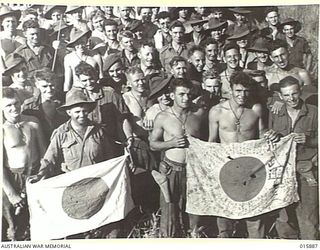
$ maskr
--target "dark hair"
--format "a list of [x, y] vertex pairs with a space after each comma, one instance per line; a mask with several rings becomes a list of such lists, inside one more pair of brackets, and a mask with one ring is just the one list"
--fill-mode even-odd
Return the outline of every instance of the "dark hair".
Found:
[[75, 74], [79, 77], [81, 75], [91, 76], [95, 78], [93, 79], [98, 79], [98, 72], [89, 64], [85, 62], [81, 61], [75, 68]]
[[119, 41], [120, 41], [124, 38], [122, 37], [131, 38], [133, 39], [134, 37], [134, 35], [131, 31], [127, 30], [123, 30], [125, 31], [121, 31], [119, 34]]
[[202, 80], [204, 81], [208, 79], [217, 79], [221, 80], [221, 79], [220, 75], [218, 71], [214, 69], [209, 69], [211, 70], [207, 70], [203, 72], [202, 76]]
[[269, 15], [268, 14], [268, 13], [273, 12], [277, 12], [278, 14], [278, 7], [276, 6], [268, 6], [270, 7], [266, 7], [264, 11], [265, 16]]
[[233, 88], [234, 85], [239, 84], [245, 87], [247, 87], [251, 89], [253, 86], [253, 81], [251, 77], [246, 73], [241, 71], [237, 71], [233, 73], [230, 78], [230, 85], [233, 90]]
[[204, 46], [205, 47], [211, 44], [219, 45], [218, 44], [218, 42], [214, 39], [211, 37], [210, 37], [206, 39], [203, 44]]
[[36, 15], [34, 16], [38, 17], [38, 13], [36, 9], [31, 8], [27, 8], [29, 9], [26, 9], [22, 11], [22, 16], [24, 17], [30, 14], [32, 15]]
[[141, 11], [143, 8], [147, 8], [151, 10], [151, 7], [144, 6], [142, 7], [137, 7], [137, 14], [140, 15], [141, 13]]
[[179, 62], [185, 62], [187, 64], [188, 62], [186, 61], [188, 60], [181, 56], [175, 56], [170, 60], [169, 65], [171, 68], [177, 64]]
[[129, 74], [130, 75], [139, 74], [143, 74], [144, 76], [144, 73], [140, 67], [134, 66], [133, 67], [129, 67], [126, 71], [125, 73], [128, 79]]
[[151, 42], [146, 41], [142, 42], [143, 43], [139, 46], [138, 50], [140, 53], [141, 49], [143, 49], [145, 47], [150, 47], [154, 49], [155, 51], [155, 47], [153, 43]]
[[16, 90], [10, 87], [3, 87], [2, 90], [2, 96], [3, 98], [14, 99], [17, 97], [18, 97], [17, 92]]
[[105, 12], [104, 11], [100, 9], [95, 9], [97, 10], [92, 11], [89, 16], [89, 20], [91, 20], [91, 22], [94, 18], [101, 17], [105, 20], [106, 20], [105, 16]]
[[25, 31], [30, 28], [34, 28], [39, 29], [40, 27], [38, 22], [34, 20], [28, 20], [24, 22], [22, 26], [24, 31]]
[[204, 49], [200, 46], [195, 45], [191, 47], [188, 52], [188, 58], [189, 58], [193, 55], [195, 51], [199, 51], [205, 54]]
[[232, 42], [225, 44], [225, 46], [223, 48], [224, 55], [228, 50], [234, 49], [238, 51], [239, 53], [239, 49], [240, 50], [238, 45], [234, 42]]
[[181, 27], [185, 32], [185, 28], [182, 22], [175, 20], [177, 21], [174, 21], [170, 24], [169, 29], [172, 30], [177, 27]]
[[296, 85], [300, 86], [299, 80], [296, 78], [292, 76], [286, 76], [286, 77], [280, 80], [279, 83], [279, 87], [280, 89], [283, 88], [294, 85]]
[[106, 19], [105, 22], [105, 26], [118, 26], [118, 24], [115, 20], [111, 19]]
[[270, 41], [268, 45], [268, 49], [270, 54], [274, 51], [280, 48], [285, 48], [287, 50], [288, 47], [286, 42], [280, 39], [275, 39], [277, 40]]
[[166, 11], [162, 11], [157, 14], [157, 18], [158, 20], [161, 19], [170, 18], [171, 20], [170, 13]]
[[33, 78], [34, 76], [35, 81], [39, 81], [43, 80], [49, 82], [55, 83], [57, 81], [57, 77], [56, 74], [49, 69], [47, 68], [43, 68], [38, 70], [36, 70], [33, 74]]
[[191, 81], [192, 80], [179, 78], [173, 78], [175, 79], [171, 80], [169, 88], [170, 92], [174, 92], [175, 91], [177, 87], [183, 87], [191, 89], [193, 88], [193, 85]]

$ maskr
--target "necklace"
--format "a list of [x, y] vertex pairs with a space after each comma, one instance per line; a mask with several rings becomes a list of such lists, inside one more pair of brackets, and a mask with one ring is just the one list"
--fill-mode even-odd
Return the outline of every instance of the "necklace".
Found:
[[142, 105], [140, 101], [138, 99], [133, 93], [131, 90], [130, 92], [132, 96], [138, 104], [141, 109], [142, 113], [142, 119], [145, 115], [146, 111], [146, 108], [147, 110], [146, 105]]
[[233, 109], [230, 103], [230, 99], [228, 102], [231, 110], [235, 118], [236, 119], [235, 124], [237, 127], [237, 132], [240, 132], [240, 121], [242, 116], [244, 112], [244, 110], [243, 108], [239, 117], [238, 117], [236, 113]]
[[189, 114], [187, 111], [186, 116], [183, 122], [182, 118], [181, 120], [179, 117], [174, 111], [172, 107], [170, 107], [172, 113], [179, 122], [180, 122], [183, 132], [184, 133], [186, 132], [186, 128], [185, 125], [187, 121], [188, 117], [188, 113]]

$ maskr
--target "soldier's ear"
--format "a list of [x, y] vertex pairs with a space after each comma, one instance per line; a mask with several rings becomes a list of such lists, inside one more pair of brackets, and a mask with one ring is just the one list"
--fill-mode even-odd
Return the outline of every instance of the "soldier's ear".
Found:
[[138, 51], [137, 55], [140, 60], [141, 58], [141, 53], [139, 52]]
[[71, 116], [71, 113], [69, 109], [67, 109], [66, 112], [68, 115], [69, 116]]
[[170, 97], [173, 101], [174, 99], [174, 93], [172, 91], [170, 94]]

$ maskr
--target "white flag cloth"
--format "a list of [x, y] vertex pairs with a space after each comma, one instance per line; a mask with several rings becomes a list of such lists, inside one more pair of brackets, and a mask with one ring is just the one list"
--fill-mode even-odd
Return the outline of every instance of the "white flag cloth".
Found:
[[296, 174], [295, 172], [296, 144], [293, 140], [292, 135], [288, 135], [272, 146], [267, 143], [265, 139], [246, 141], [247, 142], [225, 144], [204, 142], [192, 137], [189, 138], [190, 145], [187, 151], [187, 197], [186, 212], [199, 215], [210, 215], [235, 219], [247, 218], [259, 215], [276, 209], [281, 208], [298, 201]]
[[35, 184], [27, 183], [26, 187], [30, 214], [30, 222], [31, 240], [47, 240], [60, 238], [94, 229], [107, 224], [123, 219], [134, 206], [131, 196], [130, 184], [128, 171], [126, 165], [126, 155], [116, 158], [90, 166], [80, 168], [76, 170], [34, 183]]

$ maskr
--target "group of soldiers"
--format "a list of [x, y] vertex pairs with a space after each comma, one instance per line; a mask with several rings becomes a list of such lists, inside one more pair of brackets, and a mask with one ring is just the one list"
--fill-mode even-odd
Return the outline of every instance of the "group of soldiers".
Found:
[[[119, 156], [127, 149], [130, 153], [130, 179], [133, 199], [140, 214], [153, 214], [160, 208], [160, 237], [199, 237], [202, 226], [208, 218], [185, 213], [186, 197], [186, 150], [189, 136], [223, 144], [265, 138], [272, 143], [279, 141], [281, 137], [293, 133], [297, 148], [296, 168], [298, 184], [299, 202], [268, 214], [242, 220], [248, 238], [266, 238], [267, 221], [273, 220], [279, 238], [294, 239], [319, 239], [319, 225], [317, 155], [317, 80], [310, 77], [312, 65], [312, 54], [307, 40], [297, 34], [302, 28], [302, 23], [291, 18], [281, 20], [279, 7], [260, 7], [258, 16], [253, 8], [182, 7], [168, 8], [163, 7], [61, 6], [32, 5], [21, 10], [2, 5], [0, 10], [1, 38], [1, 54], [3, 129], [3, 240], [28, 240], [28, 209], [25, 186], [26, 181], [35, 182]], [[108, 238], [125, 237], [125, 228], [128, 223], [126, 219], [69, 238]], [[218, 229], [217, 236], [223, 238], [233, 237], [238, 221], [219, 217], [213, 220]], [[157, 184], [159, 175], [169, 182], [169, 193], [163, 193]]]

